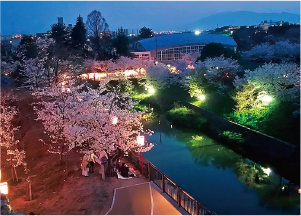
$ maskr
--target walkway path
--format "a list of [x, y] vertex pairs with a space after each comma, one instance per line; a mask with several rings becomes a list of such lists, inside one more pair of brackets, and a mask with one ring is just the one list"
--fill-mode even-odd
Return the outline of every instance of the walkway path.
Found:
[[105, 215], [180, 215], [185, 214], [185, 211], [173, 205], [168, 199], [168, 198], [160, 193], [157, 186], [152, 182], [146, 182], [130, 186], [122, 187], [114, 189], [114, 194], [111, 207]]

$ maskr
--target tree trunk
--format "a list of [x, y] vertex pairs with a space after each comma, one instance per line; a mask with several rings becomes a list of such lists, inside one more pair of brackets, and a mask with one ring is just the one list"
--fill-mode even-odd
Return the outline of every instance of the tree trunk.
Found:
[[13, 168], [13, 166], [11, 166], [11, 172], [13, 181], [15, 181], [14, 173]]
[[12, 159], [11, 158], [11, 154], [10, 156], [10, 160], [11, 172], [13, 181], [15, 181], [14, 173], [13, 168], [11, 161]]
[[17, 182], [19, 180], [18, 177], [16, 170], [15, 166], [14, 168], [13, 166], [14, 170], [14, 171], [16, 178]]
[[27, 179], [26, 179], [28, 183], [27, 186], [28, 190], [27, 191], [29, 198], [30, 202], [32, 199], [32, 192], [31, 183], [29, 175], [28, 175]]
[[31, 184], [30, 180], [28, 184], [29, 188], [29, 199], [31, 202], [32, 198], [32, 193]]
[[61, 143], [61, 147], [60, 158], [60, 165], [64, 164], [62, 163], [63, 155], [64, 141], [62, 145]]

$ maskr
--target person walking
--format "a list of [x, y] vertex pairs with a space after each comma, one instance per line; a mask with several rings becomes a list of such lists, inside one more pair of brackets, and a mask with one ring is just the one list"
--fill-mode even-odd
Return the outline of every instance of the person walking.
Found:
[[94, 166], [95, 160], [97, 156], [95, 155], [94, 151], [92, 151], [89, 156], [88, 160], [90, 165], [89, 171], [90, 173], [94, 173]]
[[102, 179], [105, 180], [105, 172], [107, 168], [108, 157], [107, 153], [103, 150], [99, 152], [99, 158], [101, 162], [101, 169], [99, 173], [100, 174], [102, 175]]
[[89, 170], [88, 166], [89, 162], [88, 161], [89, 155], [85, 153], [83, 157], [81, 165], [82, 173], [83, 176], [87, 177], [89, 176], [88, 174]]

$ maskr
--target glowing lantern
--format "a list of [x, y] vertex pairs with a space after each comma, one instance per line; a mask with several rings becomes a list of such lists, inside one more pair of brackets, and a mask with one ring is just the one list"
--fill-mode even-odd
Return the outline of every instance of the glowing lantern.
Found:
[[185, 68], [188, 69], [194, 69], [196, 68], [192, 65], [189, 65]]
[[118, 120], [118, 117], [114, 116], [112, 119], [112, 124], [117, 124]]
[[145, 137], [143, 136], [137, 136], [137, 141], [138, 145], [143, 146], [144, 145], [144, 141]]
[[[137, 142], [139, 146], [143, 146], [144, 144], [144, 136], [142, 136], [138, 135], [137, 138]], [[141, 162], [142, 176], [143, 174], [143, 152], [141, 152]]]
[[4, 183], [0, 183], [0, 189], [1, 193], [5, 194], [6, 196], [8, 193], [8, 187], [7, 182], [2, 182]]
[[300, 193], [300, 187], [298, 190], [298, 193]]

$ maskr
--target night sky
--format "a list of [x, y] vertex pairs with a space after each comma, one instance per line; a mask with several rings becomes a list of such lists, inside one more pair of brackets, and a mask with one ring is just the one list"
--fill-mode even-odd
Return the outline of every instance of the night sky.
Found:
[[190, 2], [186, 1], [167, 1], [163, 2], [159, 1], [136, 1], [132, 2], [120, 1], [95, 1], [91, 2], [85, 1], [69, 1], [65, 2], [53, 1], [46, 1], [42, 2], [34, 1], [28, 2], [24, 1], [20, 2], [14, 1], [1, 1], [1, 34], [18, 34], [22, 33], [27, 34], [41, 32], [45, 32], [50, 29], [51, 24], [57, 23], [57, 17], [63, 17], [65, 25], [71, 23], [74, 25], [79, 14], [84, 18], [84, 22], [86, 22], [87, 16], [91, 11], [96, 10], [100, 11], [107, 22], [111, 30], [115, 30], [119, 27], [133, 29], [140, 28], [144, 26], [151, 28], [155, 31], [170, 30], [184, 30], [185, 25], [193, 23], [202, 18], [219, 12], [236, 11], [271, 12], [286, 12], [300, 14], [300, 1], [294, 1], [289, 2], [279, 1], [267, 1], [263, 2], [257, 1], [218, 1], [194, 1]]

